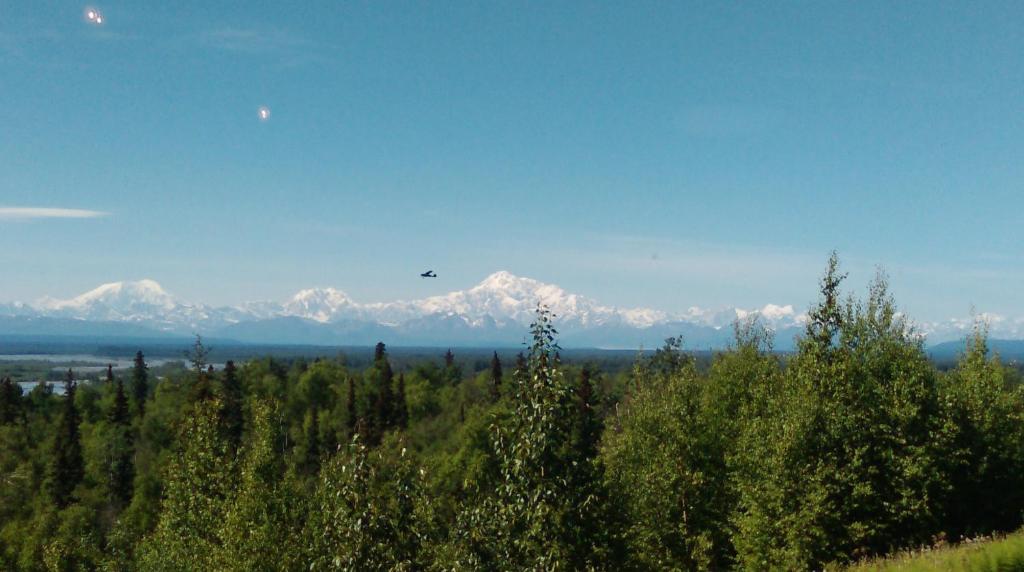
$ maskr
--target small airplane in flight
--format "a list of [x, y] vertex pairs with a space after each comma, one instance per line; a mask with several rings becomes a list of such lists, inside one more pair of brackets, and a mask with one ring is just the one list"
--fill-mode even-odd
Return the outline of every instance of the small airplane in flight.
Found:
[[429, 270], [419, 275], [423, 278], [437, 278], [437, 276], [434, 272], [433, 270]]

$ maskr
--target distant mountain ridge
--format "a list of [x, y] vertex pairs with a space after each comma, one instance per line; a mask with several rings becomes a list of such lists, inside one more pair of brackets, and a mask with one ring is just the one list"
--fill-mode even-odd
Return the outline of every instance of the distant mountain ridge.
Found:
[[[647, 308], [616, 308], [537, 280], [498, 270], [471, 288], [411, 301], [360, 303], [336, 288], [303, 289], [284, 302], [247, 302], [235, 306], [217, 307], [181, 301], [152, 279], [108, 283], [68, 300], [43, 298], [33, 304], [18, 303], [0, 304], [0, 333], [55, 335], [72, 329], [78, 336], [92, 328], [108, 335], [124, 335], [185, 336], [195, 332], [243, 342], [271, 344], [358, 345], [384, 340], [394, 344], [423, 345], [511, 345], [520, 343], [539, 303], [555, 312], [563, 346], [570, 347], [634, 348], [659, 346], [665, 337], [683, 335], [688, 347], [702, 350], [727, 346], [732, 336], [731, 324], [736, 320], [756, 317], [776, 332], [776, 349], [790, 349], [807, 316], [790, 305], [769, 304], [757, 309], [724, 308], [712, 311], [695, 306], [678, 315]], [[954, 322], [921, 326], [921, 330], [944, 340], [961, 338], [969, 324]]]

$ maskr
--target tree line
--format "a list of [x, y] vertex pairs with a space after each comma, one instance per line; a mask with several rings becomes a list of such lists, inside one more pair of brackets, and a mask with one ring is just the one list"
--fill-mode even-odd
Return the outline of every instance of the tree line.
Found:
[[1016, 374], [988, 350], [984, 327], [975, 329], [954, 369], [940, 372], [928, 359], [921, 337], [891, 299], [884, 276], [878, 276], [862, 299], [844, 293], [838, 261], [833, 254], [794, 354], [772, 353], [772, 333], [755, 320], [735, 323], [733, 345], [702, 368], [675, 337], [651, 355], [639, 354], [631, 370], [613, 377], [588, 364], [563, 364], [552, 314], [540, 307], [530, 332], [531, 344], [509, 365], [494, 354], [489, 369], [467, 376], [454, 353], [395, 372], [383, 343], [377, 345], [371, 366], [356, 372], [339, 359], [254, 360], [213, 370], [201, 338], [191, 348], [189, 370], [160, 380], [151, 375], [141, 351], [128, 372], [108, 371], [105, 381], [79, 385], [69, 370], [62, 398], [44, 384], [26, 394], [8, 377], [0, 381], [0, 569], [21, 570], [807, 570], [827, 568], [908, 547], [1018, 528], [1024, 513], [1024, 394]]

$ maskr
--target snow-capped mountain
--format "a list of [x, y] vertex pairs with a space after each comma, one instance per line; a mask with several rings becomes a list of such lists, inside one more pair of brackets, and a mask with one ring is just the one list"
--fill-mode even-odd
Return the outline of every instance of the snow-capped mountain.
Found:
[[[790, 348], [793, 336], [801, 330], [807, 316], [790, 305], [769, 304], [755, 309], [730, 308], [708, 309], [695, 306], [677, 315], [649, 308], [615, 308], [553, 285], [499, 270], [471, 288], [410, 301], [361, 303], [336, 288], [303, 289], [284, 302], [250, 302], [228, 307], [215, 307], [182, 301], [151, 279], [109, 283], [68, 300], [44, 298], [33, 304], [0, 304], [0, 316], [19, 316], [19, 333], [33, 324], [46, 324], [48, 335], [62, 335], [56, 323], [67, 329], [71, 319], [76, 333], [84, 330], [81, 322], [103, 324], [104, 333], [119, 324], [148, 329], [159, 335], [188, 335], [195, 332], [236, 340], [263, 343], [368, 344], [385, 338], [392, 343], [427, 345], [468, 344], [511, 344], [520, 342], [538, 304], [544, 304], [556, 314], [563, 345], [636, 348], [658, 346], [665, 337], [682, 334], [691, 347], [719, 347], [728, 343], [735, 320], [758, 319], [777, 332], [776, 348]], [[961, 338], [974, 323], [963, 319], [918, 325], [932, 342]], [[1011, 321], [997, 316], [983, 316], [992, 326], [994, 335], [1024, 335], [1024, 320]], [[0, 321], [0, 335], [4, 335], [5, 322]], [[28, 316], [39, 320], [25, 322]]]

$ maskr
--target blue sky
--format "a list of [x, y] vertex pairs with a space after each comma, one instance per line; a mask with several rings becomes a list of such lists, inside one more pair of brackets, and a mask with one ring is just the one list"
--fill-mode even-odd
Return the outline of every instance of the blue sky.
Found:
[[[362, 301], [420, 297], [469, 286], [498, 268], [550, 282], [610, 304], [677, 310], [700, 305], [809, 304], [829, 250], [838, 249], [858, 288], [882, 264], [901, 305], [921, 320], [965, 315], [972, 304], [982, 311], [1023, 315], [1024, 107], [1024, 6], [1018, 3], [858, 3], [310, 2], [297, 9], [278, 2], [96, 2], [106, 21], [98, 27], [83, 20], [84, 3], [39, 1], [6, 4], [0, 24], [0, 207], [94, 210], [109, 214], [94, 218], [0, 216], [0, 300], [73, 295], [105, 281], [151, 277], [185, 299], [211, 303], [284, 298], [302, 287], [335, 285]], [[442, 277], [427, 281], [415, 276], [429, 267]], [[270, 121], [257, 120], [261, 104], [272, 110]]]

